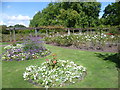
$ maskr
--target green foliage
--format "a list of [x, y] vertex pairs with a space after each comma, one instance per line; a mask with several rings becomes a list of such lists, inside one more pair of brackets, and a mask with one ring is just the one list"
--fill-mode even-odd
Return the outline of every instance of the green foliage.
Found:
[[50, 3], [46, 8], [41, 11], [43, 12], [38, 12], [38, 13], [34, 15], [33, 19], [30, 21], [30, 25], [31, 27], [35, 27], [36, 25], [40, 26], [55, 25], [63, 25], [65, 27], [91, 27], [96, 26], [95, 23], [98, 22], [98, 18], [100, 10], [101, 4], [97, 2], [85, 2], [87, 3], [79, 2], [62, 2], [60, 3]]
[[103, 24], [104, 23], [106, 25], [110, 25], [115, 26], [116, 25], [120, 25], [120, 21], [119, 23], [120, 19], [120, 10], [119, 12], [120, 8], [120, 2], [114, 2], [116, 3], [112, 3], [110, 6], [110, 4], [105, 8], [104, 13], [102, 17], [104, 20]]
[[[18, 24], [17, 24], [12, 27], [16, 28], [25, 28], [26, 26]], [[31, 30], [16, 30], [16, 33], [26, 33]]]
[[116, 27], [111, 27], [109, 32], [115, 34], [119, 34], [119, 29], [116, 29]]
[[8, 34], [10, 32], [6, 30], [7, 26], [5, 25], [0, 25], [0, 33], [4, 34]]
[[[2, 33], [2, 34], [9, 34], [9, 31], [8, 30], [6, 30], [7, 28], [23, 28], [23, 27], [26, 27], [24, 25], [17, 24], [13, 26], [9, 26], [7, 27], [6, 25], [0, 25], [0, 33]], [[15, 31], [16, 33], [23, 33], [26, 32], [26, 30], [17, 30]], [[28, 31], [28, 30], [27, 31]]]
[[14, 27], [21, 28], [26, 26], [23, 25], [18, 24], [14, 25]]

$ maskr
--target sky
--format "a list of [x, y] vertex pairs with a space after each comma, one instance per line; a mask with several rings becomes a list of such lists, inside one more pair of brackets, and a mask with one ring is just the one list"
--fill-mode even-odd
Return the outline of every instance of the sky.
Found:
[[[0, 3], [2, 7], [0, 7], [0, 11], [2, 11], [0, 15], [0, 25], [5, 25], [9, 26], [12, 25], [12, 26], [16, 24], [19, 24], [24, 25], [28, 27], [30, 22], [30, 21], [33, 17], [38, 11], [42, 11], [43, 9], [47, 7], [50, 2], [4, 2]], [[112, 2], [101, 2], [102, 6], [101, 7], [101, 12], [99, 14], [99, 18], [102, 17], [103, 13], [104, 13], [103, 11], [107, 5], [113, 3], [114, 1]]]

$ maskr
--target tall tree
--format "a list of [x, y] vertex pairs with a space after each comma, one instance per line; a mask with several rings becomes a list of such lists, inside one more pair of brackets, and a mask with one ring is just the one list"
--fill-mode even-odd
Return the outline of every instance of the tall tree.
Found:
[[102, 17], [103, 18], [105, 19], [104, 24], [106, 25], [110, 25], [115, 26], [116, 25], [120, 25], [120, 10], [119, 12], [120, 8], [120, 2], [114, 2], [116, 3], [112, 3], [110, 6], [110, 4], [105, 8], [104, 13]]

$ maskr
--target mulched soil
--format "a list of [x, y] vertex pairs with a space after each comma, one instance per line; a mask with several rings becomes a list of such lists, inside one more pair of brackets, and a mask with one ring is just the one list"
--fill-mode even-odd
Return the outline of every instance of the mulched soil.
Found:
[[118, 53], [118, 47], [116, 46], [110, 46], [112, 47], [107, 46], [102, 49], [95, 49], [89, 48], [83, 47], [85, 48], [79, 48], [72, 46], [59, 46], [55, 44], [51, 43], [53, 44], [49, 44], [49, 45], [56, 46], [64, 48], [73, 49], [75, 49], [83, 51], [87, 51], [100, 52], [111, 52]]

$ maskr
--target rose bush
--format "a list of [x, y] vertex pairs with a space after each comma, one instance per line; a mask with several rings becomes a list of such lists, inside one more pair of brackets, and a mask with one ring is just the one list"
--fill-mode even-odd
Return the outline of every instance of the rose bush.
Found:
[[115, 44], [113, 45], [117, 44], [118, 38], [118, 36], [112, 35], [107, 35], [103, 33], [101, 35], [97, 34], [99, 35], [96, 35], [92, 34], [94, 35], [90, 34], [92, 35], [77, 34], [65, 35], [55, 36], [51, 37], [53, 36], [48, 37], [50, 36], [44, 38], [46, 42], [47, 44], [47, 42], [55, 44], [59, 46], [71, 46], [71, 45], [78, 48], [85, 48], [83, 47], [91, 48], [89, 47], [95, 48], [99, 46], [103, 46], [103, 47], [107, 45], [108, 44]]

